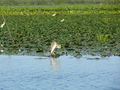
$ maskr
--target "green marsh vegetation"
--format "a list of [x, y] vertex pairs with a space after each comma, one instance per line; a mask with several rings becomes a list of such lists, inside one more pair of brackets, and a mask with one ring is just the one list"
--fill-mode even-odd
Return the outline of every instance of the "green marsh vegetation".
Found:
[[[43, 6], [0, 6], [0, 16], [1, 14], [0, 21], [1, 25], [3, 21], [2, 16], [3, 13], [14, 40], [14, 44], [11, 38], [10, 37], [6, 25], [2, 28], [0, 28], [0, 37], [1, 37], [0, 41], [1, 47], [0, 45], [0, 50], [4, 50], [5, 51], [0, 54], [6, 53], [4, 54], [17, 54], [23, 52], [27, 53], [36, 52], [45, 52], [49, 51], [50, 45], [52, 41], [56, 41], [63, 47], [56, 52], [62, 55], [67, 52], [72, 55], [75, 56], [82, 54], [100, 55], [105, 56], [116, 55], [120, 56], [120, 17], [120, 6], [118, 5], [64, 5], [59, 5], [47, 6], [41, 5]], [[52, 16], [55, 12], [57, 16]], [[61, 22], [62, 19], [64, 19], [64, 22]]]

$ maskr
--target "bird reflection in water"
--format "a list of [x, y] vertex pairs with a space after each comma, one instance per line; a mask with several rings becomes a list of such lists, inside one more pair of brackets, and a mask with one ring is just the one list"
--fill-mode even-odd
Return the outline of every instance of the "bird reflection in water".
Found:
[[50, 65], [51, 65], [53, 70], [57, 71], [60, 65], [60, 61], [53, 58], [51, 58], [50, 61]]

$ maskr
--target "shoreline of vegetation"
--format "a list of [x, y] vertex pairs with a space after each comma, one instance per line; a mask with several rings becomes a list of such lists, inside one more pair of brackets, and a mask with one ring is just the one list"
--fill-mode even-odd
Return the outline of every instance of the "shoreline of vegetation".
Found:
[[[116, 6], [112, 5], [105, 6], [89, 5], [91, 6], [84, 5], [83, 6], [79, 5], [61, 6], [57, 5], [59, 6], [53, 6], [49, 7], [43, 6], [38, 7], [25, 6], [27, 7], [12, 6], [8, 7], [0, 6], [1, 14], [3, 13], [5, 17], [7, 25], [8, 25], [14, 40], [14, 44], [12, 41], [9, 35], [6, 25], [2, 28], [0, 28], [0, 35], [1, 39], [0, 41], [1, 47], [0, 45], [0, 50], [4, 50], [4, 52], [0, 52], [0, 54], [7, 54], [12, 53], [10, 54], [19, 53], [36, 52], [48, 52], [52, 41], [56, 41], [63, 47], [56, 52], [60, 53], [62, 55], [63, 53], [68, 52], [72, 53], [75, 55], [86, 54], [97, 55], [108, 56], [115, 55], [120, 56], [120, 29], [119, 24], [120, 26], [120, 20], [119, 15], [120, 13], [119, 8], [120, 6]], [[0, 23], [2, 23], [3, 22], [2, 15], [0, 18]], [[55, 12], [57, 16], [52, 16]], [[63, 23], [61, 20], [64, 19]], [[21, 52], [18, 51], [23, 51]]]

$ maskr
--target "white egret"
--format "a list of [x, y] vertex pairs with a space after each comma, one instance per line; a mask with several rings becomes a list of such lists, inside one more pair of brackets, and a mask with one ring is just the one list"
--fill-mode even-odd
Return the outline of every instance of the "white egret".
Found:
[[64, 19], [62, 19], [61, 22], [64, 22]]
[[3, 23], [3, 24], [0, 25], [1, 28], [3, 28], [5, 24], [5, 20]]
[[21, 51], [21, 49], [17, 50], [20, 51]]
[[56, 14], [51, 15], [54, 16], [56, 16]]
[[4, 52], [4, 50], [0, 50], [0, 52]]

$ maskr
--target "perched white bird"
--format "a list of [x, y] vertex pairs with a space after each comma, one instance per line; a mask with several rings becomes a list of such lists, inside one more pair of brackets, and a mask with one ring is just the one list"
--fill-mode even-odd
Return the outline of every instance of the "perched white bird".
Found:
[[5, 24], [5, 20], [3, 23], [3, 24], [0, 25], [1, 28], [3, 28]]
[[56, 14], [51, 15], [54, 16], [56, 16]]
[[64, 22], [64, 19], [62, 19], [61, 22]]
[[0, 52], [4, 52], [4, 50], [0, 50]]
[[17, 50], [20, 51], [21, 51], [21, 49]]
[[54, 41], [51, 43], [51, 49], [50, 47], [51, 53], [53, 52], [55, 48], [61, 48], [61, 45]]

